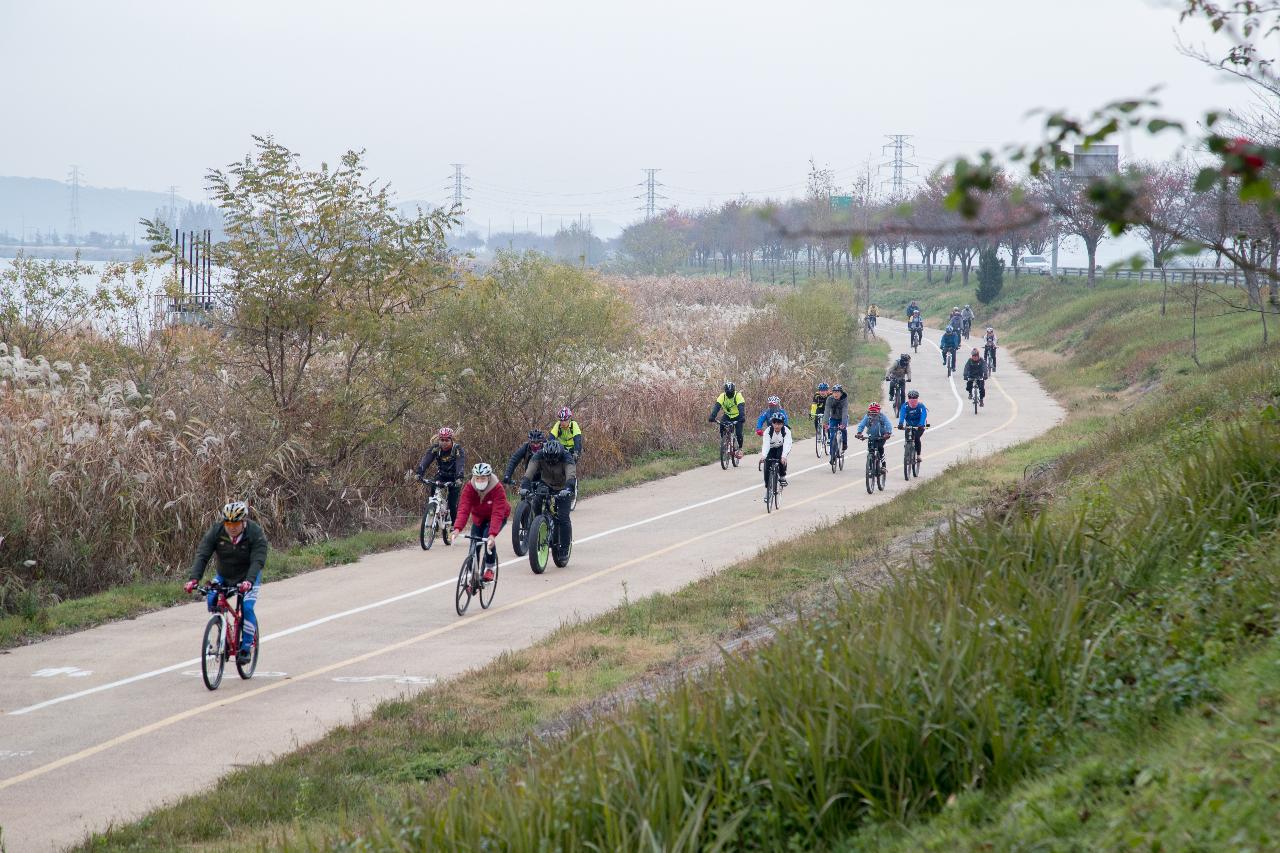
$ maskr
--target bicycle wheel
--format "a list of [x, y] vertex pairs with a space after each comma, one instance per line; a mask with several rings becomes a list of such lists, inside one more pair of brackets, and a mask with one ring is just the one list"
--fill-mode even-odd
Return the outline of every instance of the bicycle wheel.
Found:
[[732, 451], [730, 455], [730, 459], [733, 467], [739, 467], [741, 459], [741, 446], [734, 435], [731, 440]]
[[437, 517], [440, 527], [440, 534], [443, 542], [447, 546], [452, 544], [453, 538], [452, 518], [446, 508], [445, 512]]
[[553, 561], [557, 567], [564, 568], [569, 564], [572, 552], [573, 544], [571, 540], [567, 545], [562, 547], [557, 544], [553, 544], [551, 551]]
[[222, 618], [220, 614], [214, 614], [210, 619], [205, 628], [202, 643], [201, 665], [203, 681], [208, 690], [212, 691], [217, 689], [222, 679], [225, 662], [225, 644]]
[[840, 452], [838, 456], [838, 466], [840, 471], [842, 471], [844, 467], [845, 451], [842, 447]]
[[781, 490], [779, 483], [780, 474], [778, 472], [778, 468], [775, 466], [774, 480], [772, 492], [772, 497], [773, 509], [780, 509], [780, 498]]
[[459, 572], [455, 594], [455, 608], [457, 615], [462, 616], [466, 611], [473, 596], [472, 583], [472, 554], [469, 553], [463, 562]]
[[432, 505], [423, 515], [420, 527], [420, 545], [423, 550], [430, 550], [433, 544], [437, 527], [436, 508]]
[[260, 625], [258, 630], [255, 634], [251, 652], [250, 661], [246, 664], [242, 665], [237, 656], [236, 667], [240, 678], [247, 680], [251, 678], [255, 672], [259, 654], [258, 641], [260, 634]]
[[979, 408], [979, 395], [976, 386], [970, 393], [970, 395], [973, 405], [974, 414], [977, 415]]
[[481, 585], [479, 593], [480, 603], [482, 609], [487, 609], [492, 602], [495, 594], [498, 583], [500, 566], [500, 561], [495, 560], [492, 567], [494, 573], [494, 577], [492, 581], [485, 581], [481, 580]]
[[868, 494], [872, 494], [875, 489], [875, 481], [876, 477], [875, 470], [875, 465], [872, 452], [868, 449], [866, 457], [865, 478], [866, 490]]
[[914, 454], [914, 443], [909, 435], [905, 438], [904, 461], [904, 479], [908, 481], [911, 479]]
[[731, 454], [732, 441], [722, 430], [720, 446], [720, 462], [722, 469], [726, 470], [729, 466], [729, 458]]
[[546, 569], [550, 558], [551, 518], [544, 514], [538, 516], [531, 522], [527, 547], [529, 563], [532, 570], [535, 574], [542, 574]]
[[767, 513], [771, 513], [773, 506], [773, 499], [774, 493], [777, 487], [776, 478], [776, 466], [769, 466], [769, 470], [766, 473], [766, 487], [764, 500]]
[[572, 491], [570, 506], [571, 511], [576, 509], [579, 497], [578, 485], [575, 481]]
[[918, 478], [919, 474], [920, 464], [920, 460], [919, 456], [913, 453], [912, 468], [912, 472], [913, 476]]
[[522, 498], [517, 505], [512, 519], [511, 532], [512, 548], [517, 557], [525, 556], [527, 547], [529, 526], [532, 515], [532, 507], [528, 499]]
[[825, 439], [826, 441], [825, 429], [819, 426], [815, 426], [815, 458], [822, 458], [825, 448]]
[[885, 487], [887, 478], [887, 467], [883, 455], [883, 449], [877, 455], [877, 480], [876, 484], [878, 490], [883, 491]]

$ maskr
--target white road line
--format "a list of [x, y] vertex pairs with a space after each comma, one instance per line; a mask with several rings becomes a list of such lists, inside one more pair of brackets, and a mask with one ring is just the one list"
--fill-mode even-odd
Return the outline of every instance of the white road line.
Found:
[[[417, 596], [436, 589], [456, 583], [454, 577], [364, 605], [315, 619], [262, 637], [262, 643], [306, 630], [343, 618]], [[56, 705], [144, 680], [197, 664], [199, 657], [94, 687], [61, 696], [22, 708], [7, 712], [7, 715], [23, 715]], [[665, 512], [637, 521], [593, 534], [575, 541], [580, 544], [648, 524], [759, 489], [757, 484]], [[965, 401], [961, 398], [955, 385], [954, 376], [947, 380], [957, 404], [955, 414], [932, 430], [938, 430], [954, 422], [963, 410]], [[795, 476], [828, 467], [829, 463], [820, 463], [790, 474]], [[500, 564], [504, 567], [524, 562], [524, 558], [514, 558]], [[902, 438], [885, 444], [891, 446], [901, 443]], [[937, 344], [929, 339], [927, 342], [941, 353]], [[865, 450], [850, 455], [854, 459]]]

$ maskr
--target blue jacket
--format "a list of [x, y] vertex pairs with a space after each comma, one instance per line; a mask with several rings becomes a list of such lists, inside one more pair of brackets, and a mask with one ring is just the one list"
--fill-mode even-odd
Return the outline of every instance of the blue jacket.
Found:
[[919, 427], [924, 425], [927, 421], [928, 414], [926, 406], [921, 402], [914, 410], [908, 405], [903, 405], [900, 410], [899, 422], [899, 426], [905, 426]]
[[961, 336], [957, 331], [949, 335], [945, 334], [942, 337], [939, 345], [941, 349], [945, 350], [950, 349], [958, 349], [961, 343]]
[[[772, 416], [774, 412], [766, 408], [760, 415], [757, 421], [756, 429], [761, 430]], [[789, 428], [789, 420], [785, 409], [779, 408], [777, 411], [781, 412], [785, 423]]]
[[882, 412], [872, 420], [868, 420], [873, 416], [865, 415], [858, 423], [854, 432], [860, 433], [866, 432], [870, 438], [881, 438], [891, 436], [893, 429], [891, 422]]

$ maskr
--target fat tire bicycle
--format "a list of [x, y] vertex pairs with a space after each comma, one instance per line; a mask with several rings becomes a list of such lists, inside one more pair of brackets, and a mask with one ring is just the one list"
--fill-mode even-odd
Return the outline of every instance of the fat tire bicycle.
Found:
[[555, 522], [558, 515], [558, 507], [557, 496], [552, 494], [549, 486], [544, 483], [539, 483], [532, 493], [530, 499], [533, 510], [533, 518], [530, 522], [526, 547], [531, 569], [536, 574], [542, 574], [546, 570], [549, 560], [554, 562], [556, 566], [562, 568], [568, 565], [572, 551], [572, 539], [567, 543], [560, 543], [561, 532]]
[[452, 543], [452, 520], [449, 509], [448, 490], [453, 481], [443, 481], [439, 480], [427, 481], [423, 483], [429, 483], [431, 490], [421, 518], [419, 530], [419, 540], [422, 550], [430, 550], [438, 532], [446, 545]]
[[[220, 685], [227, 660], [232, 657], [236, 657], [236, 669], [241, 679], [250, 679], [257, 668], [260, 630], [254, 633], [249, 662], [241, 665], [238, 656], [243, 627], [243, 604], [244, 594], [239, 591], [238, 585], [212, 582], [207, 586], [197, 586], [195, 590], [203, 597], [214, 591], [217, 596], [215, 604], [217, 610], [206, 623], [202, 639], [201, 656], [201, 673], [206, 688], [211, 691], [216, 690]], [[232, 595], [236, 596], [234, 606], [227, 599]]]
[[887, 468], [883, 454], [884, 441], [870, 441], [867, 436], [857, 435], [858, 440], [868, 441], [865, 473], [867, 494], [872, 494], [877, 490], [884, 491], [887, 476]]
[[473, 597], [479, 597], [481, 609], [487, 609], [493, 600], [498, 582], [500, 563], [495, 559], [493, 566], [494, 578], [488, 582], [483, 578], [487, 537], [467, 534], [466, 538], [470, 541], [467, 557], [463, 561], [459, 574], [455, 595], [455, 610], [459, 616], [464, 615]]

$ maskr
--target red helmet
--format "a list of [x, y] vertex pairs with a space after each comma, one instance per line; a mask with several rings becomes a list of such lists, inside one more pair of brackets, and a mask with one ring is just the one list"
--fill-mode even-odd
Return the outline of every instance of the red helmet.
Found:
[[876, 414], [880, 413], [881, 409], [879, 402], [873, 402], [869, 404], [869, 405], [867, 410], [869, 414]]
[[454, 437], [454, 429], [447, 427], [442, 427], [438, 434], [440, 439], [447, 439], [452, 440]]
[[569, 407], [562, 407], [558, 412], [558, 420], [565, 421], [571, 420], [573, 413]]

